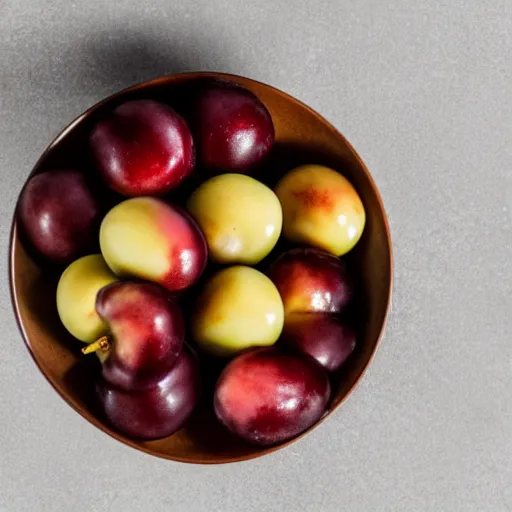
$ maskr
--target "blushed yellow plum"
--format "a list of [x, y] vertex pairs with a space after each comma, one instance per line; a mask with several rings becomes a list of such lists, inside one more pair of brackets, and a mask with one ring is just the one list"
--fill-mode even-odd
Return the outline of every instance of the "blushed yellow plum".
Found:
[[206, 284], [200, 295], [192, 317], [191, 328], [194, 339], [206, 350], [216, 355], [225, 356], [233, 355], [240, 351], [251, 347], [273, 345], [280, 336], [283, 326], [284, 312], [282, 300], [277, 289], [270, 279], [257, 270], [244, 266], [235, 266], [222, 270], [214, 275]]
[[306, 165], [297, 168], [286, 174], [276, 186], [275, 191], [281, 203], [283, 211], [283, 234], [289, 240], [296, 243], [301, 243], [321, 248], [337, 256], [342, 256], [351, 250], [359, 240], [364, 229], [366, 218], [364, 206], [356, 190], [346, 178], [332, 169], [318, 165]]
[[273, 249], [280, 235], [282, 226], [282, 210], [279, 200], [272, 190], [260, 182], [246, 175], [238, 174], [224, 174], [212, 178], [201, 185], [191, 196], [186, 207], [196, 220], [204, 233], [208, 244], [210, 257], [218, 263], [227, 264], [237, 263], [251, 265], [258, 263]]
[[76, 338], [87, 343], [93, 342], [106, 333], [109, 329], [96, 311], [95, 305], [98, 292], [104, 287], [118, 280], [107, 265], [100, 254], [94, 254], [80, 258], [69, 265], [62, 274], [58, 284], [56, 297], [58, 314], [65, 328]]
[[156, 282], [171, 291], [182, 290], [193, 284], [204, 270], [207, 259], [207, 245], [203, 234], [195, 221], [181, 208], [152, 197], [138, 197], [123, 201], [110, 210], [103, 220], [100, 229], [100, 248], [105, 260], [114, 273], [123, 277], [135, 277]]

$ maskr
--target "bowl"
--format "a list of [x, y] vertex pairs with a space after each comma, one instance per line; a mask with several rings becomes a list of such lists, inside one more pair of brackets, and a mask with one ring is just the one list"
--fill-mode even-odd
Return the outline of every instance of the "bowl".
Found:
[[21, 240], [14, 217], [10, 241], [10, 284], [14, 310], [25, 344], [40, 370], [53, 387], [71, 407], [96, 427], [125, 444], [158, 457], [189, 463], [222, 463], [246, 460], [264, 455], [291, 444], [324, 421], [340, 406], [360, 380], [371, 361], [381, 338], [390, 304], [392, 285], [392, 251], [388, 222], [378, 190], [364, 163], [346, 139], [326, 120], [306, 105], [273, 87], [247, 78], [217, 73], [187, 73], [155, 79], [124, 90], [96, 104], [65, 128], [49, 146], [36, 164], [32, 174], [45, 169], [88, 163], [86, 136], [97, 119], [114, 106], [126, 100], [143, 97], [176, 101], [175, 105], [186, 104], [186, 96], [202, 81], [214, 78], [230, 80], [249, 89], [262, 100], [272, 115], [276, 134], [274, 147], [266, 167], [270, 182], [275, 182], [285, 172], [300, 164], [315, 163], [329, 166], [344, 174], [356, 188], [365, 205], [367, 220], [363, 236], [348, 258], [360, 279], [359, 318], [357, 324], [358, 343], [356, 349], [333, 383], [333, 395], [327, 412], [318, 423], [302, 434], [289, 441], [270, 447], [256, 447], [236, 438], [217, 423], [210, 408], [200, 406], [184, 428], [167, 438], [149, 441], [138, 441], [127, 437], [112, 429], [103, 417], [95, 401], [91, 373], [92, 358], [81, 355], [80, 349], [83, 345], [75, 340], [65, 331], [58, 318], [55, 305], [55, 295], [58, 273], [43, 271]]

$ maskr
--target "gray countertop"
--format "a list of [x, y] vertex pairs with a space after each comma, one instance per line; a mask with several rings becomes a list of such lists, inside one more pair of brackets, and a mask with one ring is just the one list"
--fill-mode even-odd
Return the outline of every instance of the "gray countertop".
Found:
[[[1, 512], [120, 511], [266, 512], [271, 511], [512, 511], [512, 123], [512, 0], [449, 0], [424, 2], [408, 0], [252, 1], [243, 0], [145, 1], [0, 0], [0, 201], [3, 285], [0, 306], [3, 349], [0, 356], [0, 508]], [[17, 195], [33, 164], [57, 132], [91, 104], [123, 87], [155, 76], [189, 70], [216, 70], [245, 75], [272, 84], [303, 100], [327, 118], [353, 143], [373, 174], [389, 214], [394, 245], [396, 275], [393, 307], [384, 340], [368, 373], [352, 396], [332, 417], [300, 442], [272, 455], [246, 463], [213, 467], [184, 465], [150, 457], [118, 443], [85, 421], [60, 399], [36, 368], [18, 334], [8, 292], [6, 255], [11, 217]]]

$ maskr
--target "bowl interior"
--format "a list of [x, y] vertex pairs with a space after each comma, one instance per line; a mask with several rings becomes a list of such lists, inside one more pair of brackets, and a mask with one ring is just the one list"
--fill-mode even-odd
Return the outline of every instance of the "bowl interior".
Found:
[[[87, 134], [96, 120], [118, 103], [132, 98], [147, 97], [164, 100], [186, 115], [187, 97], [202, 80], [213, 77], [229, 79], [242, 85], [255, 93], [269, 109], [275, 125], [276, 141], [269, 160], [264, 168], [264, 180], [272, 186], [283, 173], [300, 164], [317, 163], [330, 166], [342, 173], [352, 182], [362, 198], [367, 212], [367, 222], [363, 237], [348, 258], [360, 281], [360, 292], [357, 310], [358, 345], [354, 353], [333, 382], [333, 394], [328, 413], [332, 412], [354, 387], [372, 358], [384, 326], [390, 300], [392, 275], [391, 268], [391, 249], [388, 225], [378, 192], [365, 166], [345, 138], [320, 116], [302, 103], [271, 87], [245, 78], [221, 74], [198, 73], [165, 77], [128, 89], [96, 105], [66, 128], [50, 146], [36, 165], [34, 172], [55, 168], [72, 167], [87, 169], [92, 166], [87, 153]], [[45, 271], [38, 266], [21, 240], [14, 220], [11, 241], [11, 287], [15, 309], [23, 336], [32, 356], [45, 376], [64, 399], [88, 421], [120, 441], [154, 455], [185, 462], [208, 463], [230, 462], [259, 456], [284, 446], [294, 440], [270, 448], [260, 448], [247, 444], [231, 435], [214, 420], [209, 406], [199, 407], [185, 427], [170, 437], [153, 441], [138, 441], [130, 439], [110, 428], [103, 418], [94, 400], [93, 372], [96, 361], [80, 354], [81, 344], [66, 333], [58, 318], [55, 305], [55, 292], [59, 273]]]

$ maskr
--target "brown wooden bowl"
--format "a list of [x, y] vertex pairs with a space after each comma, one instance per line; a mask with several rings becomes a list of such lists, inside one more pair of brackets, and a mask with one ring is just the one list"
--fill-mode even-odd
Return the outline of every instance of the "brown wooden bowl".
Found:
[[[347, 140], [321, 116], [299, 101], [272, 87], [246, 78], [216, 73], [188, 73], [156, 79], [124, 90], [97, 104], [71, 123], [50, 145], [36, 164], [33, 174], [47, 168], [88, 164], [87, 135], [93, 123], [114, 105], [126, 100], [141, 97], [176, 99], [176, 105], [186, 104], [186, 95], [202, 80], [214, 78], [228, 79], [253, 91], [269, 109], [275, 125], [276, 142], [267, 166], [270, 182], [274, 182], [286, 171], [300, 164], [315, 163], [327, 165], [344, 174], [353, 184], [362, 198], [367, 212], [367, 221], [363, 237], [350, 255], [350, 260], [360, 277], [360, 299], [357, 348], [333, 383], [333, 396], [328, 411], [321, 422], [340, 405], [357, 384], [374, 355], [383, 331], [390, 303], [392, 284], [392, 253], [389, 226], [380, 196], [367, 168]], [[34, 360], [46, 378], [66, 402], [91, 423], [119, 441], [150, 454], [178, 461], [193, 463], [221, 463], [245, 460], [264, 455], [288, 445], [303, 435], [276, 446], [259, 448], [246, 443], [234, 437], [216, 422], [210, 407], [199, 407], [185, 427], [173, 435], [163, 439], [151, 441], [135, 441], [112, 429], [104, 419], [95, 401], [91, 367], [97, 362], [80, 354], [81, 345], [65, 331], [58, 318], [55, 303], [55, 292], [58, 276], [56, 272], [42, 271], [20, 240], [16, 221], [14, 217], [10, 243], [10, 284], [14, 308], [23, 338]]]

